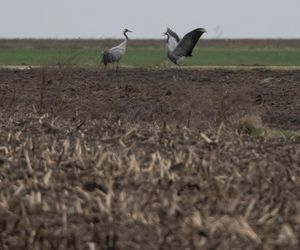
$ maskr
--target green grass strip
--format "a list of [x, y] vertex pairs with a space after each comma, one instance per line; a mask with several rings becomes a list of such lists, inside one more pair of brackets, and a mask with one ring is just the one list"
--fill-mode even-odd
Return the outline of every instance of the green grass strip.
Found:
[[[272, 48], [258, 49], [245, 48], [241, 49], [215, 48], [196, 48], [193, 53], [193, 57], [187, 58], [183, 65], [192, 66], [235, 66], [242, 65], [287, 66], [300, 66], [300, 49], [274, 49]], [[59, 63], [66, 64], [70, 63], [85, 66], [95, 66], [99, 65], [102, 49], [85, 48], [70, 49], [56, 48], [0, 48], [0, 65], [18, 65], [22, 64], [31, 65], [54, 65]], [[140, 67], [166, 67], [167, 61], [164, 48], [145, 47], [143, 48], [129, 48], [126, 54], [121, 61], [121, 65]]]

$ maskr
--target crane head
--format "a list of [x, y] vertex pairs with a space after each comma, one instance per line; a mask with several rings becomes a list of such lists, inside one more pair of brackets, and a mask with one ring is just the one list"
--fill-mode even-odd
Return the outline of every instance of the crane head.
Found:
[[207, 33], [206, 29], [202, 28], [199, 28], [199, 32], [200, 31], [204, 33]]
[[123, 32], [123, 33], [132, 32], [132, 31], [127, 29], [126, 27]]

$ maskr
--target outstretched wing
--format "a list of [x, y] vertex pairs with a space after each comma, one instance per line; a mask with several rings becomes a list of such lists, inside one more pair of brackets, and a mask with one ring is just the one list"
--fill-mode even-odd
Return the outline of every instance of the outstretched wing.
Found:
[[176, 34], [178, 33], [176, 33], [168, 27], [167, 29], [167, 33], [176, 40], [177, 43], [179, 43], [180, 39], [178, 35]]
[[177, 55], [178, 56], [183, 56], [187, 57], [188, 56], [192, 56], [192, 54], [191, 54], [195, 46], [202, 34], [206, 32], [206, 30], [202, 28], [198, 28], [198, 29], [193, 30], [185, 35], [176, 48], [173, 53]]

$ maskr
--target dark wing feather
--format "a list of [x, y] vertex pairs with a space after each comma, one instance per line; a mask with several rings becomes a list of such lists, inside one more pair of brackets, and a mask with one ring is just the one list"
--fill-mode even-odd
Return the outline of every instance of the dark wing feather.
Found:
[[191, 54], [195, 46], [202, 34], [206, 32], [204, 29], [200, 28], [193, 30], [185, 35], [173, 52], [175, 54], [178, 56], [183, 56], [187, 57], [188, 56], [192, 56], [192, 54]]
[[103, 53], [102, 59], [101, 62], [102, 63], [105, 65], [107, 65], [109, 63], [113, 63], [113, 56], [110, 52], [109, 50], [105, 50]]
[[180, 40], [180, 39], [178, 35], [176, 34], [178, 33], [176, 33], [168, 27], [167, 29], [167, 33], [171, 36], [174, 37], [177, 42], [178, 44]]

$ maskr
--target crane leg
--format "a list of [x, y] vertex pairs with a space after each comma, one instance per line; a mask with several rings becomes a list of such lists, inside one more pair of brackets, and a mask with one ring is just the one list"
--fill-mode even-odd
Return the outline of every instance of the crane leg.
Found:
[[110, 75], [112, 81], [113, 79], [114, 70], [113, 72], [114, 69], [114, 64], [112, 63], [110, 67]]
[[179, 64], [177, 64], [176, 67], [176, 76], [175, 81], [180, 80], [180, 76], [181, 68]]
[[119, 81], [119, 61], [117, 61], [116, 68], [116, 73], [117, 81]]
[[107, 65], [103, 63], [103, 66], [102, 63], [100, 63], [100, 69], [103, 68], [104, 65], [104, 72], [108, 71], [107, 70]]

